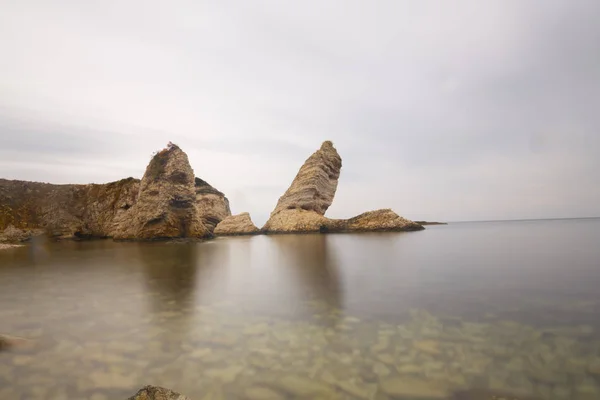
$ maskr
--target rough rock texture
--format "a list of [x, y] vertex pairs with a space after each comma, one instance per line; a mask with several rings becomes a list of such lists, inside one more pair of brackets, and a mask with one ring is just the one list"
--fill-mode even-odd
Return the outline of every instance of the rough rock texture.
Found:
[[170, 144], [166, 148], [154, 155], [141, 181], [137, 201], [127, 212], [115, 219], [116, 225], [112, 236], [117, 239], [147, 239], [193, 237], [202, 237], [209, 236], [210, 232], [203, 224], [195, 204], [196, 197], [194, 173], [189, 163], [187, 155], [176, 145]]
[[0, 236], [7, 241], [25, 241], [43, 232], [52, 237], [64, 238], [81, 237], [110, 237], [114, 228], [114, 219], [133, 205], [138, 191], [139, 180], [129, 178], [106, 184], [72, 185], [56, 185], [44, 183], [0, 179]]
[[221, 221], [216, 227], [214, 231], [215, 235], [245, 235], [257, 233], [259, 232], [259, 230], [252, 221], [249, 213], [245, 212], [237, 215], [230, 216]]
[[323, 232], [393, 231], [407, 231], [424, 229], [421, 225], [401, 217], [389, 209], [385, 209], [367, 212], [347, 220], [326, 218], [324, 214], [333, 201], [342, 164], [340, 157], [330, 141], [326, 141], [322, 144], [321, 148], [310, 156], [303, 165], [289, 188], [279, 200], [269, 219], [262, 229], [266, 233]]
[[342, 165], [342, 161], [331, 141], [325, 141], [320, 148], [307, 159], [299, 171], [288, 190], [280, 198], [275, 209], [270, 216], [273, 216], [284, 210], [293, 209], [311, 210], [323, 216], [332, 203], [335, 195]]
[[326, 232], [329, 228], [330, 220], [322, 215], [314, 211], [310, 211], [299, 209], [292, 209], [288, 210], [283, 210], [272, 215], [262, 229], [266, 233], [284, 233], [307, 232], [317, 232], [321, 231]]
[[231, 212], [228, 200], [225, 195], [200, 178], [196, 177], [195, 180], [195, 189], [196, 199], [195, 204], [199, 215], [203, 223], [209, 231], [213, 232], [215, 228], [222, 220], [231, 215]]
[[390, 209], [379, 209], [381, 210], [369, 211], [344, 221], [342, 225], [339, 229], [345, 231], [351, 231], [355, 232], [362, 231], [407, 231], [422, 230], [423, 228], [420, 224], [404, 218], [398, 215]]
[[180, 237], [205, 237], [211, 233], [203, 225], [204, 220], [211, 229], [219, 221], [230, 214], [228, 202], [223, 194], [201, 180], [195, 178], [185, 153], [175, 145], [171, 145], [166, 149], [157, 153], [148, 166], [143, 180], [129, 178], [105, 184], [63, 185], [0, 179], [0, 242], [15, 243], [26, 241], [37, 235], [44, 233], [53, 238], [77, 238], [110, 237], [133, 239], [146, 239]]
[[126, 400], [190, 400], [188, 397], [168, 389], [160, 387], [148, 385], [141, 389], [134, 395]]

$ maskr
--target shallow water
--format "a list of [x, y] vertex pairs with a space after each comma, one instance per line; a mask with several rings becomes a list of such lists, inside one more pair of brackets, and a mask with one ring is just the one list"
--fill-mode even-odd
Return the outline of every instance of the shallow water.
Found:
[[426, 231], [406, 233], [265, 236], [219, 239], [202, 243], [116, 243], [108, 241], [50, 243], [0, 252], [0, 332], [35, 339], [35, 348], [0, 353], [0, 399], [124, 399], [146, 384], [163, 385], [197, 399], [282, 399], [286, 398], [411, 399], [461, 398], [460, 391], [475, 389], [488, 390], [480, 399], [507, 392], [521, 399], [600, 399], [600, 219], [507, 222], [463, 223], [428, 227]]

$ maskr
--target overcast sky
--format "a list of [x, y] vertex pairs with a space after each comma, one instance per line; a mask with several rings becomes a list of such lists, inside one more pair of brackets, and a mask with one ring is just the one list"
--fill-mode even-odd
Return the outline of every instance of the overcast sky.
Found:
[[234, 213], [249, 211], [258, 225], [262, 225], [306, 158], [325, 140], [332, 140], [344, 162], [335, 200], [327, 215], [347, 218], [367, 210], [390, 207], [407, 218], [451, 221], [553, 217], [600, 216], [600, 0], [349, 1], [273, 1], [39, 0], [0, 0], [0, 177], [58, 183], [102, 183], [130, 176], [141, 178], [152, 152], [173, 141], [186, 150], [196, 174], [227, 194]]

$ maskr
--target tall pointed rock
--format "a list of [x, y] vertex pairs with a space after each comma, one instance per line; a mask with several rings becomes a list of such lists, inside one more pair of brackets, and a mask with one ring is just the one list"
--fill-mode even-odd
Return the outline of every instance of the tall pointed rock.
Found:
[[194, 173], [190, 165], [187, 155], [176, 145], [169, 143], [168, 147], [155, 154], [146, 169], [144, 176], [141, 180], [137, 200], [133, 206], [116, 221], [113, 237], [119, 239], [149, 239], [172, 238], [203, 237], [211, 235], [203, 224], [195, 204], [196, 198]]
[[275, 209], [271, 214], [269, 219], [262, 229], [267, 232], [318, 231], [326, 211], [332, 203], [335, 195], [342, 165], [342, 160], [331, 141], [325, 141], [320, 148], [308, 158], [300, 169], [288, 190], [280, 198]]

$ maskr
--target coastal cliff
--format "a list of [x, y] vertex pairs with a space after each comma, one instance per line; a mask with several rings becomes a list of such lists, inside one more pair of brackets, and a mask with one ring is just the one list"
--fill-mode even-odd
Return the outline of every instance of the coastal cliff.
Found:
[[337, 187], [342, 165], [341, 158], [331, 141], [327, 141], [322, 144], [321, 148], [311, 155], [303, 164], [288, 190], [281, 196], [269, 219], [261, 230], [265, 233], [324, 232], [356, 232], [379, 231], [411, 231], [425, 229], [419, 224], [401, 217], [389, 209], [370, 211], [349, 219], [330, 219], [323, 216], [333, 201]]
[[0, 242], [21, 242], [43, 233], [52, 238], [83, 238], [148, 239], [190, 237], [194, 238], [209, 237], [216, 224], [230, 214], [228, 201], [222, 193], [195, 176], [186, 154], [177, 145], [169, 144], [166, 148], [155, 154], [149, 164], [142, 179], [128, 178], [105, 184], [67, 185], [0, 179]]

